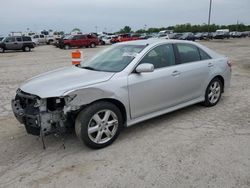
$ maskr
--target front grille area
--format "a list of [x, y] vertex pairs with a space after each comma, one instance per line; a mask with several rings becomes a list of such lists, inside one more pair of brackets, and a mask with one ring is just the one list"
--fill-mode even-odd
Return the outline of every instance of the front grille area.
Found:
[[12, 101], [12, 105], [13, 111], [15, 115], [19, 122], [24, 124], [26, 129], [27, 133], [34, 135], [40, 135], [39, 115], [39, 107], [34, 107], [34, 106], [39, 98], [38, 96], [32, 95], [24, 92], [19, 89], [17, 92], [15, 99], [15, 100]]
[[34, 106], [39, 98], [38, 96], [32, 95], [24, 92], [20, 90], [18, 90], [17, 93], [15, 100], [19, 100], [19, 102], [24, 111], [25, 114], [32, 115], [37, 115], [39, 113], [39, 109], [38, 107], [34, 107]]

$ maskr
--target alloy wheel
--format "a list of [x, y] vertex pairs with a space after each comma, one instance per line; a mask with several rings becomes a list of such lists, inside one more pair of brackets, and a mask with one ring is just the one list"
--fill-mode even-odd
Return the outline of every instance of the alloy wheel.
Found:
[[116, 114], [112, 111], [107, 109], [105, 110], [100, 111], [93, 115], [89, 122], [88, 127], [88, 135], [91, 140], [92, 141], [97, 144], [102, 144], [106, 143], [112, 139], [115, 135], [117, 131], [118, 127], [118, 118]]
[[221, 92], [221, 87], [219, 82], [217, 81], [215, 81], [210, 85], [208, 95], [208, 99], [211, 104], [214, 104], [219, 100]]

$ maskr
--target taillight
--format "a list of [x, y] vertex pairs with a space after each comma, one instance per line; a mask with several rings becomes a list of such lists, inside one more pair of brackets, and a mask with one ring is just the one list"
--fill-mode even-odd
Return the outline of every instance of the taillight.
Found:
[[232, 70], [232, 61], [227, 61], [227, 63], [230, 69], [231, 72]]

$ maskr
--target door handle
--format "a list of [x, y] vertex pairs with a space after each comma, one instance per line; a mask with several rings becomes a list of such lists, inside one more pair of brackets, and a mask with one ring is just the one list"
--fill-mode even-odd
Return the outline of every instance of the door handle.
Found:
[[181, 73], [178, 71], [173, 71], [172, 74], [172, 76], [179, 76]]
[[208, 63], [208, 67], [213, 67], [214, 66], [213, 63]]
[[18, 43], [13, 43], [16, 44]]

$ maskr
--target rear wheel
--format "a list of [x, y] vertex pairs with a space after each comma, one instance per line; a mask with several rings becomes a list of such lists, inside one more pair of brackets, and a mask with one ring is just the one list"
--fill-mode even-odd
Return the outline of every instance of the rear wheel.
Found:
[[91, 43], [90, 47], [93, 48], [97, 47], [96, 46], [96, 44], [95, 43]]
[[28, 52], [31, 51], [30, 47], [29, 46], [25, 46], [23, 49], [24, 52]]
[[204, 105], [208, 107], [210, 107], [216, 105], [219, 101], [221, 97], [222, 90], [223, 88], [222, 89], [222, 84], [220, 80], [221, 79], [215, 78], [209, 83], [209, 84], [206, 90], [205, 97]]
[[76, 134], [79, 139], [89, 147], [92, 148], [97, 149], [105, 147], [111, 144], [118, 136], [122, 126], [122, 116], [120, 111], [118, 107], [111, 103], [102, 101], [103, 102], [98, 102], [91, 105], [82, 110], [77, 117], [75, 127]]
[[65, 45], [64, 48], [66, 50], [67, 50], [71, 47], [69, 45]]

